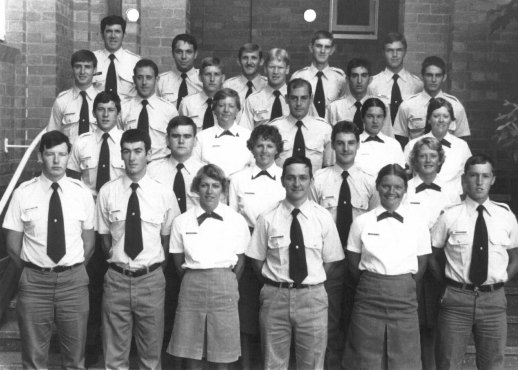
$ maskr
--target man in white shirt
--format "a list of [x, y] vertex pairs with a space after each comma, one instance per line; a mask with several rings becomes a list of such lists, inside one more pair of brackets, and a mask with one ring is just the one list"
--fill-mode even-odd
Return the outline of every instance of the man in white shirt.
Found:
[[172, 54], [174, 62], [173, 70], [160, 74], [157, 86], [157, 94], [172, 103], [179, 109], [182, 100], [185, 96], [194, 94], [202, 90], [202, 84], [199, 77], [199, 73], [198, 69], [194, 68], [194, 63], [197, 57], [197, 41], [195, 37], [186, 33], [175, 36], [172, 42]]
[[97, 59], [92, 51], [86, 50], [80, 50], [73, 53], [71, 59], [71, 63], [74, 80], [74, 86], [70, 89], [61, 92], [56, 99], [53, 105], [49, 122], [47, 127], [48, 131], [59, 130], [69, 137], [73, 145], [78, 136], [86, 132], [95, 130], [96, 126], [96, 119], [92, 112], [92, 103], [99, 91], [93, 86], [92, 82], [97, 69]]
[[105, 90], [118, 94], [122, 102], [137, 95], [132, 77], [134, 65], [142, 58], [138, 55], [122, 47], [126, 28], [126, 22], [122, 17], [115, 15], [111, 15], [102, 19], [101, 24], [101, 34], [105, 48], [94, 51], [98, 64], [97, 72], [94, 78], [93, 85], [100, 91]]
[[394, 132], [400, 142], [406, 145], [407, 142], [429, 132], [431, 128], [426, 121], [427, 108], [431, 99], [440, 97], [445, 99], [451, 103], [454, 111], [455, 119], [450, 125], [449, 130], [452, 134], [458, 137], [467, 137], [471, 134], [465, 110], [463, 106], [457, 98], [452, 95], [444, 93], [442, 90], [443, 85], [447, 78], [446, 69], [446, 63], [440, 58], [436, 56], [429, 56], [423, 61], [421, 72], [424, 83], [424, 90], [410, 97], [402, 103], [398, 111], [394, 124]]
[[142, 59], [135, 65], [133, 78], [137, 89], [138, 95], [122, 104], [121, 116], [122, 126], [124, 130], [132, 129], [136, 128], [147, 132], [151, 139], [151, 147], [150, 160], [156, 160], [167, 156], [170, 152], [166, 144], [166, 129], [169, 121], [179, 114], [173, 104], [155, 94], [155, 89], [158, 73], [158, 67], [154, 62], [148, 59]]
[[260, 69], [263, 65], [264, 62], [262, 50], [260, 46], [254, 43], [246, 43], [239, 49], [237, 62], [241, 68], [241, 74], [237, 76], [228, 79], [223, 83], [223, 87], [230, 88], [238, 92], [240, 99], [243, 109], [246, 100], [251, 94], [261, 90], [267, 85], [267, 77], [260, 75]]
[[316, 113], [324, 119], [327, 105], [344, 95], [346, 90], [346, 76], [343, 70], [329, 65], [329, 60], [335, 51], [335, 44], [333, 36], [329, 31], [322, 30], [315, 32], [309, 45], [309, 49], [312, 59], [311, 65], [303, 68], [293, 73], [290, 79], [301, 78], [310, 82], [314, 93], [314, 99], [313, 101]]

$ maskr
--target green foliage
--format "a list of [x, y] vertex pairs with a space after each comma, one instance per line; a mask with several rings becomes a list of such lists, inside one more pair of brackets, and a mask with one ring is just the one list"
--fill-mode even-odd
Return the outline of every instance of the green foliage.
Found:
[[495, 121], [498, 125], [493, 136], [493, 139], [498, 146], [506, 150], [511, 156], [514, 162], [518, 162], [518, 104], [505, 100], [503, 106], [503, 112], [499, 113]]
[[498, 6], [496, 10], [491, 10], [487, 13], [490, 20], [490, 34], [492, 34], [496, 31], [505, 29], [510, 22], [518, 20], [518, 0], [511, 0], [506, 4]]

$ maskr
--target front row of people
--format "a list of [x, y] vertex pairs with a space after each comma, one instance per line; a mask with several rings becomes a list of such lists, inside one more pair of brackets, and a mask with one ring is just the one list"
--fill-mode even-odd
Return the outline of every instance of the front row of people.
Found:
[[[423, 137], [409, 154], [415, 175], [408, 185], [406, 172], [396, 163], [382, 167], [373, 186], [368, 175], [354, 166], [355, 153], [362, 144], [353, 123], [343, 122], [335, 124], [331, 138], [337, 164], [313, 174], [311, 161], [304, 157], [290, 157], [284, 162], [279, 181], [285, 190], [255, 221], [253, 210], [269, 186], [257, 186], [252, 181], [278, 182], [280, 173], [273, 161], [283, 147], [274, 126], [262, 126], [253, 131], [248, 146], [256, 161], [229, 191], [230, 207], [220, 202], [227, 186], [224, 172], [215, 165], [202, 166], [192, 181], [191, 191], [200, 202], [181, 214], [179, 204], [187, 200], [174, 194], [171, 188], [152, 178], [147, 171], [150, 148], [149, 135], [137, 129], [123, 132], [120, 143], [125, 173], [100, 189], [97, 198], [97, 229], [110, 267], [104, 276], [103, 331], [106, 368], [128, 368], [131, 333], [135, 334], [140, 368], [160, 368], [164, 316], [165, 279], [161, 269], [170, 252], [178, 275], [183, 276], [175, 322], [168, 351], [174, 355], [191, 359], [188, 364], [195, 368], [202, 358], [222, 366], [240, 357], [238, 280], [247, 265], [255, 270], [261, 287], [258, 305], [251, 305], [259, 320], [265, 368], [287, 368], [292, 335], [298, 367], [323, 368], [329, 334], [345, 319], [348, 328], [342, 365], [348, 368], [419, 368], [421, 361], [417, 301], [430, 286], [418, 284], [427, 267], [447, 288], [440, 301], [437, 358], [440, 369], [460, 366], [471, 328], [475, 334], [477, 361], [485, 368], [502, 367], [506, 328], [504, 283], [518, 271], [518, 225], [515, 217], [506, 205], [489, 201], [488, 193], [495, 180], [493, 160], [480, 154], [467, 160], [462, 179], [466, 199], [447, 203], [448, 191], [437, 175], [445, 159], [443, 145], [435, 137]], [[91, 257], [95, 241], [95, 208], [90, 190], [82, 183], [64, 175], [71, 148], [67, 136], [54, 130], [42, 136], [39, 151], [43, 174], [16, 189], [5, 219], [9, 255], [23, 271], [20, 282], [18, 312], [22, 339], [22, 359], [26, 368], [46, 368], [53, 322], [60, 336], [63, 367], [83, 367], [88, 308], [87, 291], [88, 279], [84, 267]], [[331, 307], [336, 304], [326, 280], [343, 288], [343, 300], [352, 318], [331, 318]], [[170, 139], [183, 143], [193, 138], [170, 128]], [[440, 198], [445, 208], [436, 205]], [[344, 248], [348, 256], [345, 268]]]

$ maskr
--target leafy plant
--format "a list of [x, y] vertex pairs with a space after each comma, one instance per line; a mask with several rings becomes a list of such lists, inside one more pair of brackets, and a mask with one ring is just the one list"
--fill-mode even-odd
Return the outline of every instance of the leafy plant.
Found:
[[508, 150], [509, 154], [511, 155], [514, 162], [518, 162], [518, 104], [505, 100], [503, 106], [504, 112], [500, 113], [495, 120], [498, 126], [495, 131], [493, 138], [497, 145]]
[[518, 0], [510, 0], [508, 3], [498, 6], [497, 9], [491, 10], [488, 12], [488, 16], [491, 21], [490, 26], [490, 34], [492, 34], [498, 30], [505, 29], [510, 22], [518, 20]]

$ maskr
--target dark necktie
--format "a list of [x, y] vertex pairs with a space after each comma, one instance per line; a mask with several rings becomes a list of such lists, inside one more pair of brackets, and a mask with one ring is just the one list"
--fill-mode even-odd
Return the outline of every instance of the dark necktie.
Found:
[[82, 96], [82, 103], [80, 111], [79, 125], [78, 130], [78, 135], [80, 135], [89, 131], [89, 110], [88, 103], [86, 95], [86, 91], [80, 91], [80, 95]]
[[354, 116], [353, 121], [358, 128], [359, 129], [359, 133], [362, 133], [364, 130], [364, 128], [361, 114], [361, 110], [362, 104], [360, 101], [356, 101], [354, 105], [356, 106], [356, 111]]
[[447, 148], [451, 148], [451, 144], [448, 140], [444, 139], [440, 140], [440, 143], [444, 146], [449, 147]]
[[296, 122], [297, 130], [295, 137], [292, 155], [294, 157], [305, 157], [305, 144], [304, 137], [302, 133], [302, 129], [301, 129], [303, 124], [301, 120]]
[[480, 286], [487, 280], [488, 266], [488, 234], [486, 224], [483, 216], [484, 206], [480, 205], [477, 208], [478, 215], [475, 226], [472, 248], [471, 264], [469, 274], [469, 278], [474, 285]]
[[110, 92], [117, 94], [117, 76], [115, 67], [114, 62], [115, 57], [114, 53], [109, 55], [110, 63], [107, 72], [105, 84], [105, 91]]
[[324, 72], [320, 71], [316, 74], [318, 78], [318, 79], [315, 91], [314, 100], [314, 104], [318, 113], [321, 118], [325, 117], [325, 101], [326, 103], [322, 80], [323, 73]]
[[135, 259], [143, 249], [143, 243], [141, 223], [139, 201], [136, 191], [139, 186], [138, 183], [132, 183], [131, 186], [132, 192], [129, 198], [127, 209], [125, 227], [125, 234], [124, 251], [131, 259]]
[[181, 212], [183, 214], [186, 210], [186, 194], [185, 183], [183, 175], [181, 170], [185, 167], [183, 163], [178, 163], [176, 167], [177, 168], [177, 172], [174, 179], [173, 190], [176, 196]]
[[235, 136], [239, 136], [238, 134], [234, 135], [233, 133], [228, 130], [224, 130], [219, 136], [216, 137], [219, 138], [220, 138], [227, 135], [230, 136], [234, 137]]
[[391, 117], [392, 124], [393, 124], [399, 107], [402, 101], [401, 91], [397, 82], [399, 76], [398, 74], [394, 74], [392, 78], [394, 80], [391, 93], [390, 109]]
[[403, 216], [402, 216], [396, 212], [390, 212], [386, 211], [377, 216], [377, 220], [378, 222], [384, 219], [392, 217], [402, 223], [403, 223], [404, 219]]
[[149, 133], [149, 118], [147, 109], [148, 101], [145, 99], [141, 101], [142, 107], [138, 120], [137, 129], [144, 131], [148, 133]]
[[182, 73], [181, 75], [182, 81], [179, 87], [178, 93], [177, 104], [177, 109], [178, 109], [183, 98], [188, 95], [187, 83], [186, 82], [187, 75], [186, 73]]
[[276, 89], [273, 93], [275, 96], [271, 111], [270, 121], [283, 115], [281, 101], [280, 102], [280, 97], [281, 93], [277, 90]]
[[206, 212], [197, 217], [198, 226], [199, 225], [200, 225], [208, 218], [213, 218], [217, 220], [223, 221], [223, 219], [221, 216], [214, 212]]
[[416, 187], [416, 193], [418, 193], [427, 189], [429, 189], [434, 190], [439, 192], [441, 191], [441, 187], [439, 185], [432, 183], [428, 184], [424, 183], [422, 183]]
[[[431, 130], [431, 126], [429, 122], [427, 121], [425, 125], [424, 134], [426, 134], [430, 132]], [[428, 103], [428, 107], [432, 101], [433, 100], [435, 99], [433, 98], [431, 98]]]
[[214, 119], [212, 109], [212, 99], [208, 98], [206, 102], [207, 103], [207, 107], [204, 116], [202, 129], [206, 129], [214, 126]]
[[111, 136], [107, 133], [104, 133], [102, 136], [103, 141], [102, 142], [100, 150], [96, 182], [96, 190], [98, 191], [104, 184], [110, 180], [110, 154], [109, 150], [108, 139]]
[[364, 143], [367, 142], [373, 141], [375, 142], [384, 143], [384, 141], [376, 135], [377, 136], [369, 136], [363, 141]]
[[301, 227], [297, 217], [300, 212], [296, 207], [292, 212], [292, 221], [290, 229], [289, 261], [289, 277], [297, 284], [301, 284], [308, 274], [305, 251], [304, 240]]
[[341, 175], [343, 179], [341, 184], [339, 196], [338, 200], [337, 213], [336, 223], [342, 245], [343, 246], [347, 245], [347, 240], [352, 222], [352, 215], [351, 194], [349, 185], [347, 181], [349, 174], [347, 171], [343, 171]]
[[59, 183], [53, 182], [51, 186], [53, 190], [53, 192], [50, 198], [48, 216], [47, 241], [47, 255], [57, 264], [63, 257], [66, 253], [65, 233], [64, 226], [64, 221], [62, 208], [58, 191]]
[[246, 94], [245, 99], [248, 98], [249, 95], [252, 94], [253, 90], [253, 85], [252, 81], [248, 81], [246, 85], [248, 86], [248, 89]]
[[261, 170], [256, 176], [252, 176], [252, 180], [254, 180], [263, 175], [268, 177], [273, 180], [277, 179], [276, 178], [276, 177], [271, 175], [268, 171], [264, 170]]

